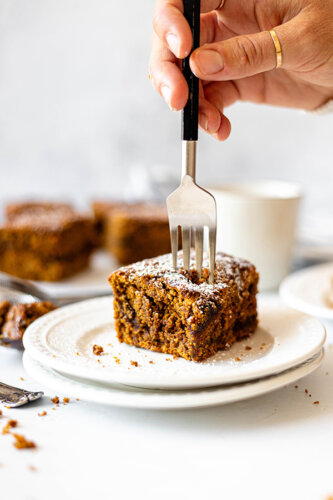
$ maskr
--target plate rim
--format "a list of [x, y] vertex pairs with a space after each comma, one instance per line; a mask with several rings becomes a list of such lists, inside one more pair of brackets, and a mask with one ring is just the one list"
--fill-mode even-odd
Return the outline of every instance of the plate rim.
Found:
[[[326, 331], [324, 326], [320, 321], [305, 314], [297, 312], [298, 315], [303, 315], [306, 320], [316, 324], [318, 331], [318, 341], [312, 349], [307, 351], [293, 360], [278, 364], [278, 366], [270, 367], [255, 371], [251, 374], [238, 372], [236, 375], [230, 376], [226, 379], [217, 378], [216, 373], [209, 376], [205, 375], [204, 380], [199, 375], [195, 381], [192, 373], [187, 374], [187, 378], [178, 379], [174, 379], [167, 375], [163, 378], [155, 378], [153, 385], [148, 375], [135, 372], [131, 372], [127, 373], [108, 370], [109, 383], [118, 383], [149, 388], [153, 387], [158, 388], [176, 388], [181, 389], [191, 387], [198, 387], [216, 386], [222, 383], [239, 383], [282, 372], [305, 361], [317, 352], [324, 344], [326, 337]], [[34, 342], [34, 337], [52, 315], [55, 319], [62, 316], [64, 311], [67, 310], [67, 315], [73, 310], [82, 309], [86, 310], [89, 304], [102, 303], [113, 299], [109, 296], [100, 298], [92, 299], [64, 307], [51, 312], [43, 316], [30, 325], [26, 331], [23, 340], [24, 346], [31, 356], [42, 364], [68, 375], [86, 378], [96, 381], [106, 380], [101, 374], [100, 368], [83, 367], [76, 364], [71, 364], [67, 361], [52, 357], [51, 353], [46, 354], [39, 349]], [[266, 300], [268, 303], [274, 303], [284, 308], [286, 307], [277, 296], [261, 296], [261, 301], [259, 298], [259, 307], [264, 307]], [[293, 309], [286, 308], [291, 311], [295, 312]]]
[[281, 283], [279, 287], [279, 295], [285, 304], [305, 314], [311, 315], [317, 318], [328, 319], [333, 320], [333, 309], [329, 309], [328, 307], [315, 305], [295, 295], [290, 289], [290, 283], [291, 283], [307, 274], [317, 271], [322, 271], [326, 268], [332, 268], [333, 272], [333, 261], [331, 261], [307, 267], [294, 272], [287, 276]]
[[[209, 407], [234, 403], [242, 400], [251, 399], [277, 390], [297, 381], [304, 377], [309, 375], [319, 368], [324, 358], [325, 350], [322, 346], [317, 353], [299, 365], [279, 373], [264, 378], [238, 384], [196, 389], [167, 391], [153, 390], [147, 391], [140, 389], [140, 395], [134, 393], [132, 386], [130, 392], [108, 386], [98, 387], [93, 383], [85, 383], [71, 379], [51, 368], [44, 366], [39, 361], [32, 359], [26, 351], [23, 355], [23, 366], [31, 377], [42, 383], [39, 375], [44, 376], [44, 384], [50, 388], [59, 390], [59, 382], [61, 392], [66, 392], [69, 396], [76, 397], [84, 401], [116, 407], [149, 410], [177, 410]], [[108, 394], [108, 400], [98, 397], [91, 397], [92, 390], [97, 394]], [[125, 395], [119, 402], [119, 394]], [[47, 380], [45, 384], [45, 371], [47, 375]], [[87, 388], [91, 396], [86, 395]], [[111, 391], [115, 392], [110, 398]], [[53, 382], [49, 385], [50, 378]]]

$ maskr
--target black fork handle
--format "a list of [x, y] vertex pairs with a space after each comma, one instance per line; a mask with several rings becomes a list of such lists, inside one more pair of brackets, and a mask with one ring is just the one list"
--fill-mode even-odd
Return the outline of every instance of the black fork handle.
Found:
[[[189, 63], [189, 56], [182, 60], [182, 71], [188, 84], [189, 90], [189, 97], [186, 105], [182, 113], [182, 140], [189, 141], [197, 141], [198, 137], [198, 122], [199, 100], [199, 80], [191, 71]], [[193, 41], [192, 51], [199, 47], [200, 43], [200, 0], [183, 0], [184, 8], [184, 15], [192, 31]]]

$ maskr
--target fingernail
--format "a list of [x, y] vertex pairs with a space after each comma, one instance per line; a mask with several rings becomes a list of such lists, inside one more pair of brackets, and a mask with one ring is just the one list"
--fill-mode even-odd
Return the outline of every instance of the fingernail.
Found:
[[206, 114], [201, 112], [200, 115], [200, 122], [201, 126], [205, 129], [204, 130], [208, 131], [208, 118]]
[[208, 50], [202, 50], [198, 51], [195, 55], [195, 62], [199, 68], [200, 72], [203, 74], [213, 74], [218, 72], [222, 70], [224, 66], [223, 60], [220, 54], [216, 51], [207, 49]]
[[161, 89], [161, 92], [170, 109], [172, 110], [173, 109], [171, 105], [171, 91], [169, 87], [165, 86], [164, 85]]
[[179, 50], [180, 46], [178, 37], [174, 34], [173, 33], [169, 33], [168, 35], [167, 33], [166, 39], [169, 47], [172, 52], [177, 56], [179, 55]]

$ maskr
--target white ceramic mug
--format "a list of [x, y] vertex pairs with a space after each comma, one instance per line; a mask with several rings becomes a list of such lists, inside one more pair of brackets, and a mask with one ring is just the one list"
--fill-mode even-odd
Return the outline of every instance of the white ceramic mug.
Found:
[[296, 232], [299, 206], [302, 195], [300, 187], [292, 183], [280, 181], [257, 181], [252, 182], [229, 184], [208, 189], [215, 197], [217, 204], [217, 249], [233, 255], [245, 258], [255, 264], [260, 274], [260, 291], [277, 288], [282, 279], [289, 273], [293, 246]]

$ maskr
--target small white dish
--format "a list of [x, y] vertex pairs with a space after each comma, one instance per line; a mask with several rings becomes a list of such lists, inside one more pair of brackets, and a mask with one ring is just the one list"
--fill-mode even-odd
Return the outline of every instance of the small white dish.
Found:
[[123, 385], [103, 385], [64, 375], [33, 360], [26, 351], [23, 357], [23, 363], [26, 370], [33, 378], [51, 388], [68, 396], [96, 403], [129, 408], [164, 410], [194, 408], [205, 407], [230, 403], [255, 397], [275, 390], [294, 382], [311, 373], [320, 366], [324, 353], [323, 348], [319, 353], [295, 368], [286, 371], [280, 374], [253, 381], [235, 385], [221, 386], [203, 389], [179, 391], [163, 391], [142, 389]]
[[[96, 381], [102, 383], [119, 383], [143, 388], [178, 389], [215, 386], [223, 384], [238, 383], [278, 373], [298, 365], [313, 356], [323, 345], [326, 335], [323, 325], [315, 319], [284, 306], [278, 298], [269, 296], [259, 297], [259, 311], [260, 325], [254, 335], [234, 344], [229, 351], [221, 351], [202, 363], [189, 362], [181, 358], [173, 359], [172, 356], [145, 350], [119, 343], [114, 326], [112, 300], [111, 296], [91, 300], [58, 309], [40, 318], [29, 326], [23, 338], [25, 349], [32, 358], [45, 366], [66, 374]], [[104, 350], [103, 356], [96, 356], [93, 352], [93, 344], [101, 345]]]
[[282, 299], [287, 305], [298, 310], [317, 317], [329, 319], [333, 319], [333, 307], [329, 307], [327, 299], [329, 292], [332, 297], [333, 262], [309, 267], [293, 273], [283, 280], [280, 286], [279, 292]]

